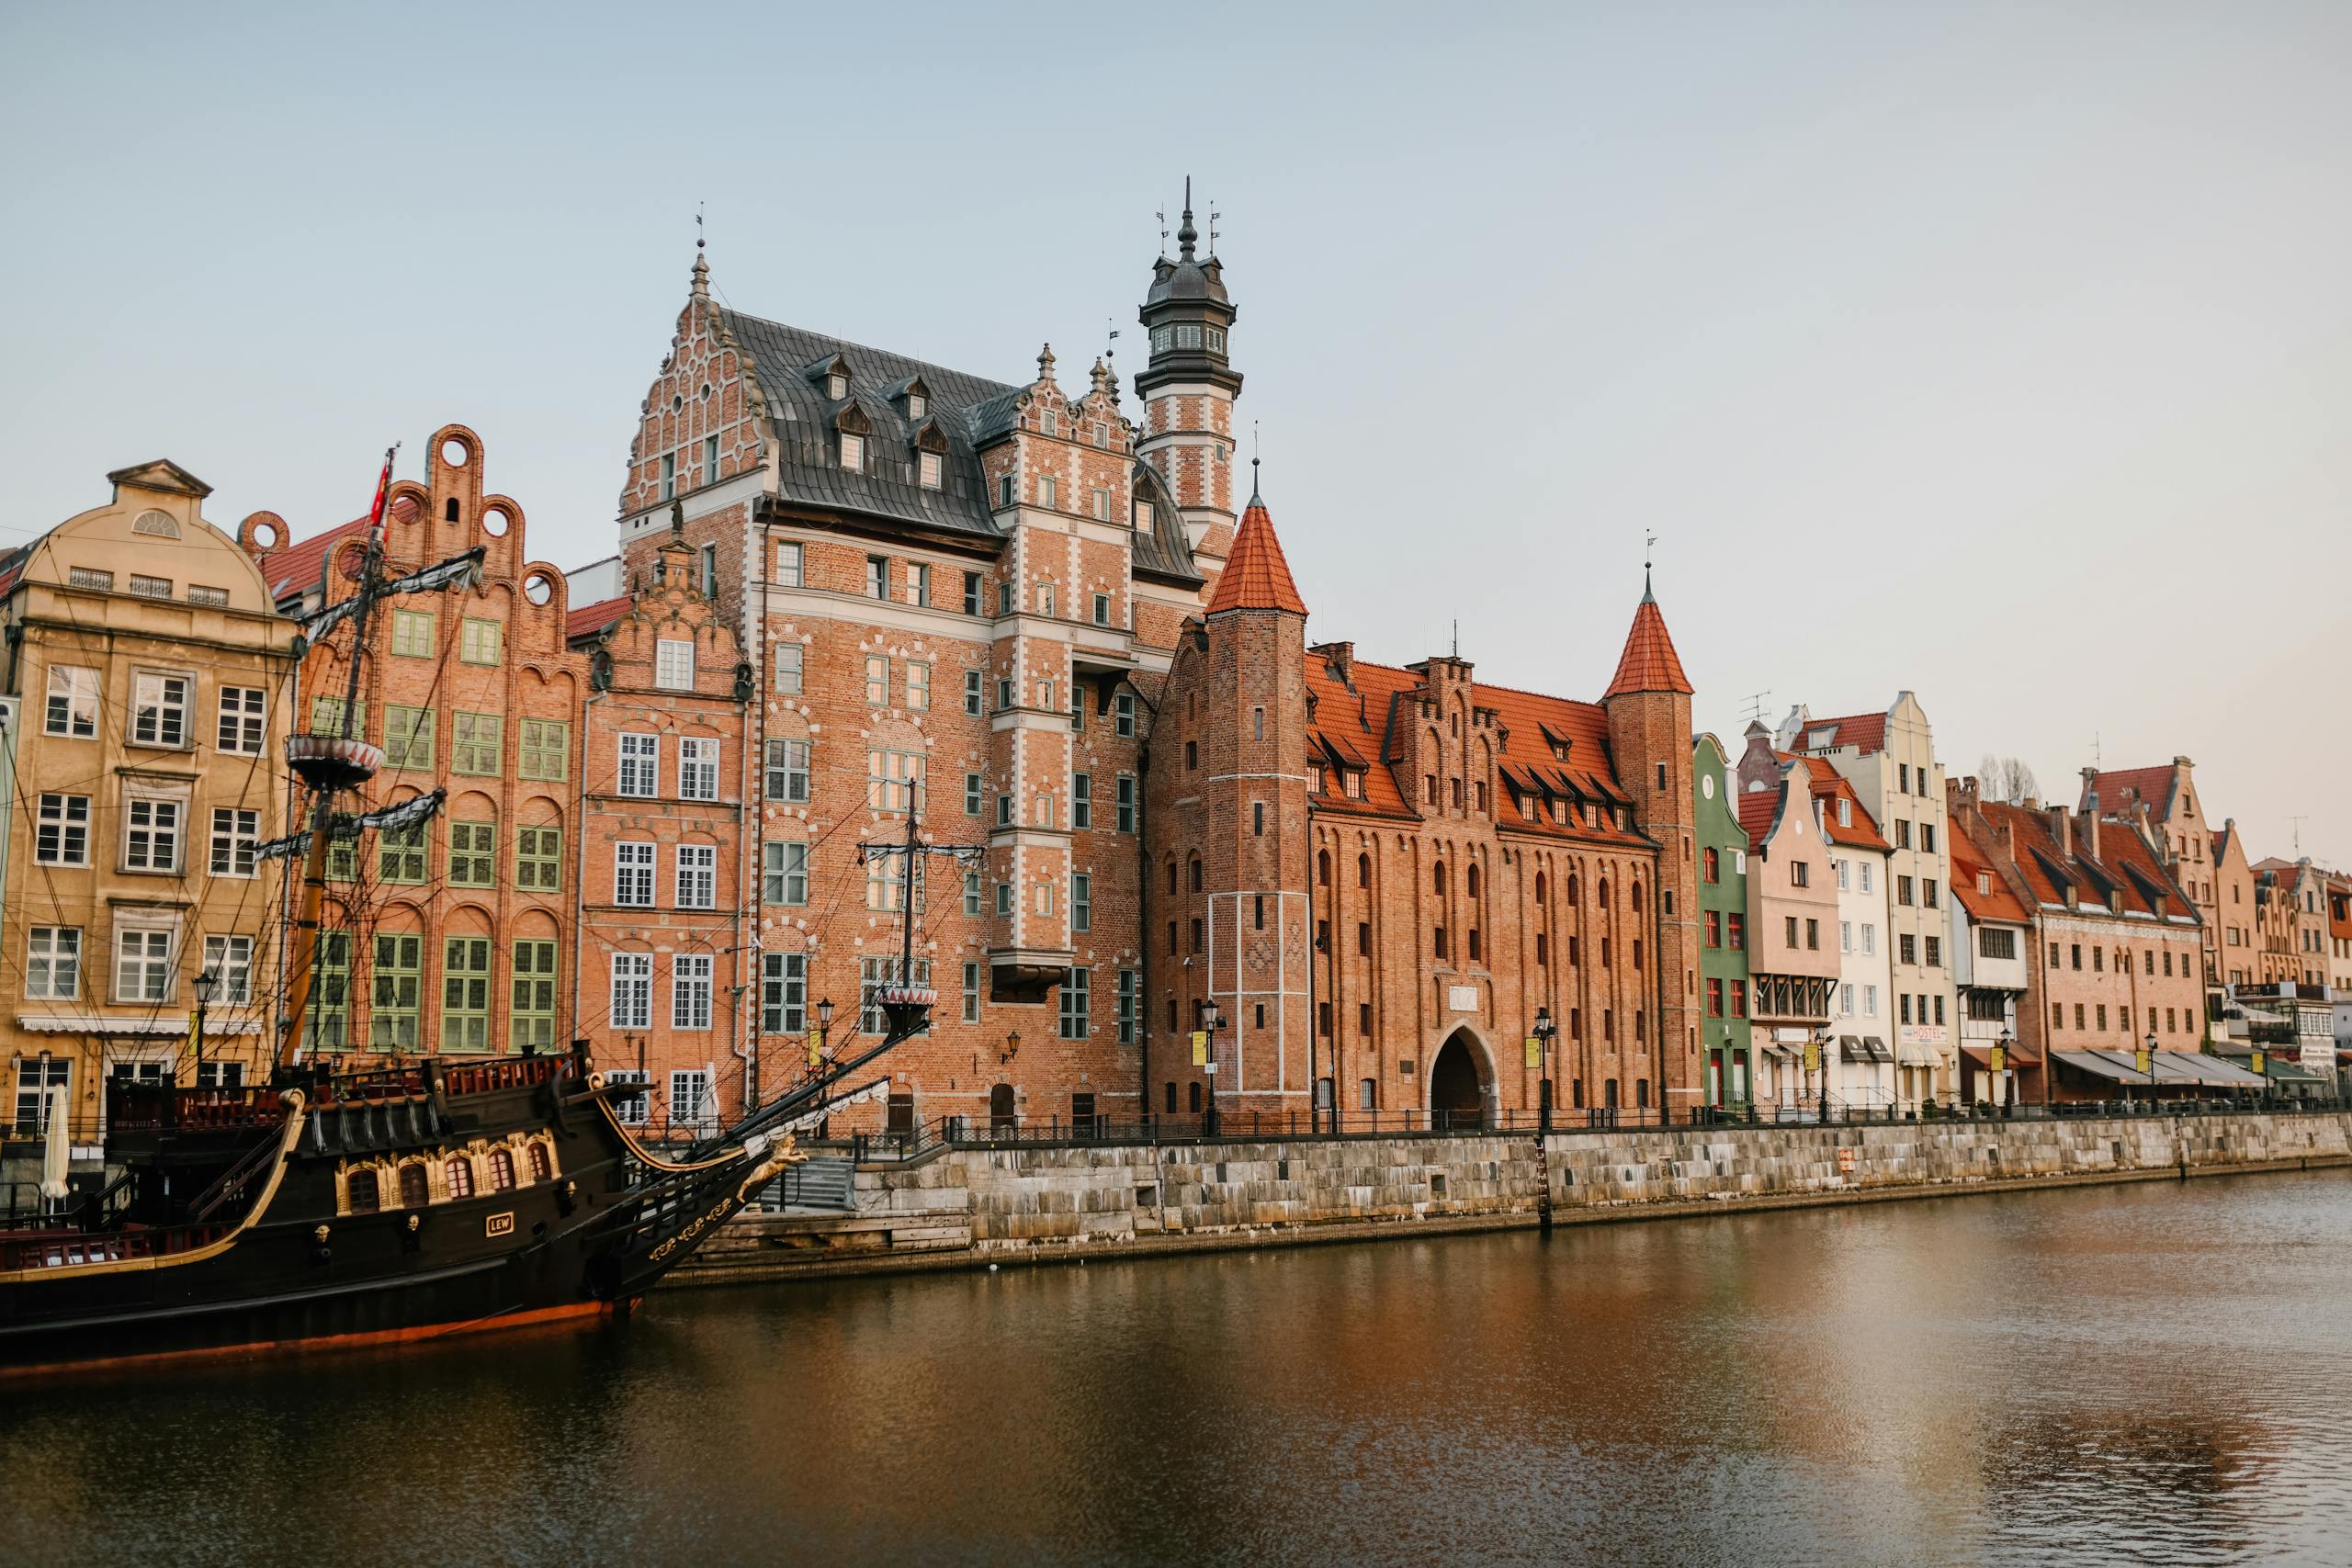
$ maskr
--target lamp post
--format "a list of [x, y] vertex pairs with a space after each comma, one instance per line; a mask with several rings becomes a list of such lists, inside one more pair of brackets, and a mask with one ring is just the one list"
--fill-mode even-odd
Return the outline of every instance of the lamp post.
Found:
[[2005, 1119], [2014, 1116], [2014, 1069], [2008, 1062], [2014, 1044], [2014, 1037], [2006, 1026], [1996, 1043], [1996, 1069], [2001, 1077], [2002, 1114]]
[[[208, 1007], [216, 995], [220, 978], [218, 970], [199, 971], [191, 984], [197, 1001], [190, 1019], [190, 1043], [198, 1087], [202, 1087], [204, 1032]], [[173, 1081], [166, 1087], [176, 1088], [176, 1073], [174, 1069], [168, 1075]]]
[[1532, 1032], [1539, 1046], [1539, 1130], [1546, 1134], [1552, 1129], [1554, 1083], [1549, 1069], [1549, 1058], [1553, 1040], [1556, 1037], [1557, 1030], [1547, 1006], [1539, 1005]]
[[808, 1045], [808, 1072], [811, 1078], [818, 1077], [823, 1069], [830, 1052], [830, 1028], [835, 1006], [828, 998], [817, 1003], [818, 1027]]
[[1216, 1100], [1216, 1074], [1217, 1064], [1216, 1051], [1216, 1037], [1227, 1022], [1220, 1010], [1213, 1000], [1207, 1006], [1203, 1021], [1209, 1037], [1207, 1057], [1204, 1069], [1208, 1080], [1203, 1136], [1213, 1139], [1218, 1136], [1220, 1121]]
[[2157, 1034], [2152, 1029], [2145, 1037], [2143, 1049], [2141, 1053], [2141, 1066], [2148, 1077], [2151, 1090], [2150, 1100], [2153, 1108], [2155, 1102], [2155, 1055], [2159, 1043]]

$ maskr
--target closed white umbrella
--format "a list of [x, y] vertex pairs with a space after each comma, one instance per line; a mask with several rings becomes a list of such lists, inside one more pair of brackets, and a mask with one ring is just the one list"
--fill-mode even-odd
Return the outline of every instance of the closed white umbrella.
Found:
[[70, 1164], [71, 1149], [68, 1118], [69, 1100], [63, 1089], [44, 1089], [44, 1104], [47, 1120], [41, 1192], [45, 1198], [62, 1202], [68, 1195], [67, 1175]]

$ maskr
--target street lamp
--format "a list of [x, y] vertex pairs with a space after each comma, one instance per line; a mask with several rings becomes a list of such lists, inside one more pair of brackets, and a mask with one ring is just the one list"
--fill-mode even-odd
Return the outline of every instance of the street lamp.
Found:
[[1999, 1063], [2002, 1091], [2002, 1113], [2005, 1119], [2014, 1115], [2014, 1068], [2009, 1059], [2015, 1043], [2011, 1032], [2005, 1027], [1996, 1044]]
[[1224, 1028], [1226, 1021], [1218, 1006], [1212, 1000], [1206, 1007], [1204, 1021], [1209, 1038], [1209, 1047], [1204, 1069], [1208, 1080], [1208, 1085], [1203, 1136], [1213, 1139], [1218, 1135], [1220, 1120], [1216, 1100], [1216, 1043], [1218, 1032]]
[[[208, 1007], [218, 992], [220, 977], [218, 970], [207, 969], [199, 972], [191, 983], [197, 1003], [191, 1020], [190, 1042], [198, 1086], [202, 1088], [204, 1030]], [[175, 1084], [175, 1071], [172, 1076]]]
[[1546, 1006], [1539, 1005], [1532, 1032], [1539, 1045], [1539, 1130], [1545, 1134], [1551, 1130], [1554, 1095], [1554, 1081], [1549, 1070], [1550, 1049], [1558, 1031]]
[[818, 1028], [808, 1050], [808, 1073], [812, 1079], [822, 1071], [830, 1047], [830, 1028], [835, 1006], [828, 998], [817, 1003]]
[[2145, 1038], [2143, 1057], [2151, 1089], [2150, 1099], [2153, 1110], [2156, 1100], [2154, 1092], [2155, 1081], [2155, 1056], [2159, 1044], [2158, 1036], [2152, 1028]]

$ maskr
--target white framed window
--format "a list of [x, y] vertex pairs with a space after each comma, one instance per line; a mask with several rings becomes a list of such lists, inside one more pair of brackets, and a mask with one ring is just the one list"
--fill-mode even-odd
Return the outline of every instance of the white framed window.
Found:
[[1055, 911], [1055, 891], [1053, 883], [1041, 881], [1035, 885], [1033, 905], [1035, 913], [1040, 917], [1051, 918]]
[[769, 840], [763, 844], [763, 902], [775, 905], [801, 906], [808, 902], [808, 844], [796, 840]]
[[669, 1112], [673, 1126], [701, 1126], [711, 1113], [710, 1074], [704, 1069], [679, 1069], [672, 1071], [669, 1079]]
[[708, 954], [681, 954], [673, 958], [673, 993], [672, 1027], [676, 1030], [707, 1031], [712, 1023], [713, 957]]
[[803, 691], [804, 648], [797, 642], [784, 642], [775, 646], [775, 691], [779, 695], [797, 695]]
[[1874, 955], [1877, 951], [1877, 930], [1873, 923], [1864, 922], [1861, 927], [1861, 951], [1866, 955]]
[[676, 908], [704, 909], [715, 908], [715, 881], [716, 846], [683, 844], [677, 847], [675, 875]]
[[1050, 617], [1057, 614], [1057, 585], [1049, 581], [1041, 581], [1037, 586], [1038, 613], [1042, 615]]
[[72, 1000], [78, 998], [83, 932], [77, 927], [35, 926], [28, 929], [24, 995], [29, 999]]
[[1100, 521], [1109, 522], [1113, 516], [1113, 492], [1107, 488], [1097, 487], [1092, 491], [1093, 516]]
[[[611, 1025], [617, 1030], [650, 1030], [652, 958], [646, 953], [616, 953], [611, 959]], [[641, 1076], [623, 1081], [644, 1081]]]
[[865, 697], [869, 706], [888, 706], [889, 687], [888, 657], [881, 655], [869, 655], [865, 660]]
[[720, 744], [717, 739], [681, 739], [679, 768], [679, 793], [682, 799], [710, 801], [718, 799]]
[[[618, 1122], [629, 1125], [646, 1125], [650, 1120], [650, 1093], [614, 1100], [612, 1108]], [[647, 1084], [650, 1075], [644, 1069], [607, 1068], [605, 1075], [608, 1082], [617, 1084]]]
[[1840, 989], [1840, 1013], [1849, 1016], [1854, 1015], [1856, 987], [1850, 983], [1842, 983]]
[[205, 937], [201, 972], [212, 974], [218, 980], [212, 1001], [239, 1005], [249, 1005], [253, 998], [252, 974], [254, 940], [248, 935], [213, 935]]
[[848, 395], [848, 379], [844, 374], [836, 372], [827, 375], [827, 393], [829, 400], [837, 401], [845, 400]]
[[659, 469], [659, 498], [664, 501], [674, 499], [677, 492], [676, 479], [677, 459], [674, 452], [661, 456]]
[[865, 596], [876, 600], [888, 600], [888, 558], [878, 556], [869, 556], [866, 560]]
[[655, 676], [656, 686], [667, 690], [691, 690], [695, 683], [695, 645], [690, 639], [662, 638], [658, 640]]
[[798, 588], [804, 585], [804, 546], [796, 541], [778, 541], [775, 545], [773, 580], [777, 586]]
[[1051, 474], [1039, 475], [1037, 485], [1037, 504], [1044, 508], [1053, 509], [1057, 507], [1058, 498], [1057, 477]]
[[255, 850], [258, 835], [258, 811], [249, 809], [217, 807], [212, 812], [209, 870], [213, 876], [249, 877], [254, 874]]
[[131, 796], [124, 805], [123, 863], [126, 869], [163, 873], [175, 873], [179, 867], [183, 807], [180, 802], [149, 797]]
[[911, 711], [926, 711], [930, 708], [931, 665], [924, 661], [910, 661], [906, 668], [906, 685], [907, 707]]
[[122, 1003], [170, 1002], [175, 995], [173, 934], [171, 928], [124, 924], [116, 929], [114, 1000]]
[[911, 809], [919, 813], [924, 809], [924, 779], [927, 757], [921, 751], [871, 748], [868, 754], [868, 808], [880, 811], [904, 811]]
[[1860, 888], [1861, 892], [1868, 893], [1873, 890], [1872, 870], [1871, 863], [1865, 860], [1859, 863]]
[[1876, 1017], [1878, 1013], [1878, 989], [1875, 985], [1867, 985], [1863, 987], [1864, 1017]]
[[839, 436], [840, 466], [843, 470], [863, 471], [865, 443], [861, 435], [842, 431]]
[[[1850, 953], [1853, 950], [1853, 930], [1851, 921], [1841, 920], [1839, 924], [1840, 942], [1840, 952]], [[1844, 1010], [1851, 1011], [1850, 1004]]]
[[655, 904], [654, 892], [656, 846], [650, 842], [622, 842], [615, 844], [615, 904], [621, 907], [650, 908]]
[[44, 725], [45, 735], [78, 739], [96, 737], [98, 707], [99, 671], [93, 669], [53, 665], [49, 671]]
[[86, 866], [89, 863], [90, 796], [44, 792], [39, 797], [35, 854], [36, 863], [64, 866]]
[[761, 956], [761, 1031], [767, 1033], [797, 1033], [806, 1028], [807, 955], [795, 953], [765, 953]]
[[770, 740], [766, 744], [764, 795], [768, 801], [789, 804], [807, 804], [811, 798], [811, 742], [805, 740]]
[[617, 793], [623, 796], [650, 798], [659, 795], [660, 742], [657, 735], [624, 732], [618, 737], [619, 750]]
[[922, 420], [927, 413], [927, 397], [921, 392], [910, 391], [907, 396], [907, 416], [910, 421]]
[[879, 911], [897, 911], [902, 908], [908, 873], [907, 858], [903, 854], [870, 854], [866, 863], [868, 886], [868, 908]]
[[220, 688], [216, 745], [220, 751], [243, 755], [259, 755], [263, 750], [266, 729], [265, 692], [259, 688], [223, 686]]
[[164, 748], [183, 748], [188, 744], [188, 706], [194, 682], [191, 676], [143, 671], [133, 673], [133, 712], [130, 739], [133, 744]]
[[1834, 863], [1838, 888], [1841, 891], [1848, 891], [1849, 884], [1849, 862], [1843, 858], [1838, 858]]
[[919, 482], [922, 488], [935, 490], [942, 488], [942, 459], [940, 454], [925, 451], [918, 454], [917, 461]]

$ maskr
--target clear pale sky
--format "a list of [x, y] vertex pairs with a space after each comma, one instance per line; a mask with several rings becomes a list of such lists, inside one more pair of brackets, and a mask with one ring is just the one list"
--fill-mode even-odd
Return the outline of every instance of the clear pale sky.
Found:
[[8, 7], [0, 17], [1, 541], [13, 542], [105, 497], [105, 470], [167, 456], [213, 483], [216, 521], [268, 506], [306, 534], [364, 508], [379, 450], [458, 420], [483, 434], [490, 482], [523, 502], [540, 555], [568, 567], [606, 553], [631, 424], [685, 294], [696, 201], [707, 202], [716, 283], [739, 308], [1017, 382], [1045, 339], [1082, 369], [1114, 321], [1129, 376], [1158, 223], [1188, 171], [1219, 208], [1247, 418], [1263, 423], [1264, 490], [1320, 637], [1398, 662], [1460, 642], [1485, 679], [1590, 698], [1606, 683], [1640, 589], [1644, 532], [1657, 533], [1657, 588], [1709, 727], [1736, 747], [1748, 693], [1846, 713], [1918, 693], [1952, 772], [2014, 751], [2068, 798], [2095, 739], [2110, 766], [2194, 757], [2211, 813], [2236, 816], [2256, 856], [2290, 851], [2352, 862], [2352, 5], [2053, 5], [998, 7], [990, 6]]

